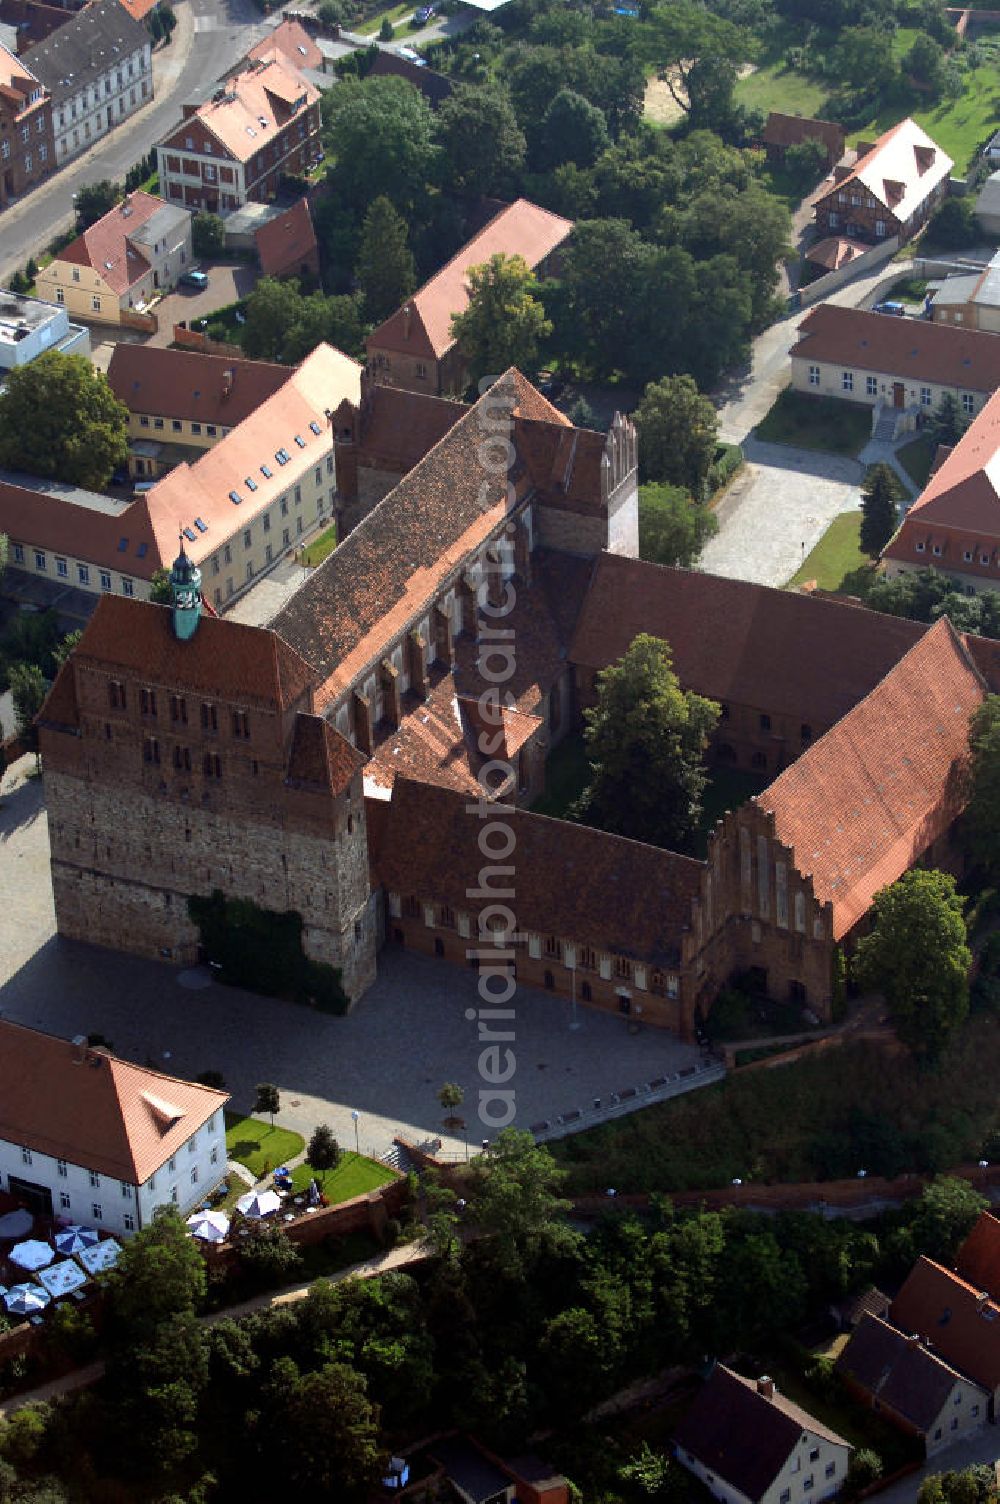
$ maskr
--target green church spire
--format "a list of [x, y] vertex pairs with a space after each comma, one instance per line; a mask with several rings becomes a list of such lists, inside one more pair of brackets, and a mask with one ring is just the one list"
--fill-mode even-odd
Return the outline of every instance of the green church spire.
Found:
[[172, 567], [170, 578], [174, 632], [177, 638], [183, 641], [192, 638], [197, 628], [200, 617], [202, 599], [201, 588], [201, 574], [198, 568], [187, 556], [182, 535], [180, 542], [180, 552]]

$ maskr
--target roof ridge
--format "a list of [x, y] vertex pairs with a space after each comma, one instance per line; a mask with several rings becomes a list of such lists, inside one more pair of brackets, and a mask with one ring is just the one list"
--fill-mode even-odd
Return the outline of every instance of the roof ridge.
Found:
[[[400, 309], [410, 304], [416, 305], [418, 299], [450, 270], [488, 231], [520, 205], [526, 205], [531, 209], [555, 221], [566, 224], [571, 231], [574, 222], [535, 203], [523, 195], [519, 195], [516, 199], [499, 210], [430, 277], [400, 305]], [[467, 265], [477, 265], [481, 263], [468, 261]], [[396, 309], [388, 318], [395, 317]]]

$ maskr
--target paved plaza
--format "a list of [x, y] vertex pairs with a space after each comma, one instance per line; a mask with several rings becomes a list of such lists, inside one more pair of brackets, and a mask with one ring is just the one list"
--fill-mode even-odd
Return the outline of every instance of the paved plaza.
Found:
[[[124, 1058], [189, 1077], [208, 1069], [222, 1070], [236, 1109], [249, 1110], [257, 1081], [274, 1081], [283, 1095], [278, 1121], [307, 1135], [318, 1122], [328, 1122], [343, 1145], [353, 1146], [352, 1109], [358, 1112], [361, 1150], [381, 1156], [398, 1130], [419, 1139], [438, 1134], [452, 1153], [465, 1153], [464, 1138], [444, 1135], [435, 1093], [444, 1081], [457, 1081], [465, 1090], [469, 1141], [474, 1149], [492, 1131], [480, 1124], [477, 1021], [465, 1015], [479, 1004], [475, 972], [389, 948], [380, 953], [378, 982], [346, 1018], [330, 1017], [300, 1006], [220, 986], [202, 969], [186, 972], [56, 937], [48, 873], [48, 834], [40, 780], [23, 780], [34, 760], [25, 758], [3, 778], [0, 817], [0, 1005], [4, 1017], [58, 1034], [101, 1033]], [[656, 1029], [629, 1034], [624, 1018], [580, 1007], [575, 1030], [569, 1001], [523, 987], [515, 995], [512, 1050], [515, 1056], [516, 1125], [523, 1128], [680, 1069], [699, 1060], [699, 1051]]]

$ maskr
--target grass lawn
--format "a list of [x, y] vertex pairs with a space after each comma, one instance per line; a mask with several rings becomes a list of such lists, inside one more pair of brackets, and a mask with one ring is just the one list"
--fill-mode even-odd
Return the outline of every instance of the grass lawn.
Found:
[[368, 36], [377, 35], [383, 20], [388, 19], [395, 27], [413, 16], [419, 0], [411, 0], [411, 3], [398, 4], [381, 7], [368, 16], [354, 28], [358, 34]]
[[300, 555], [300, 559], [303, 564], [310, 566], [318, 565], [336, 548], [336, 525], [332, 525], [322, 533], [303, 549]]
[[897, 451], [896, 457], [913, 482], [922, 489], [928, 480], [935, 451], [935, 447], [928, 438], [921, 436]]
[[307, 1190], [313, 1177], [333, 1205], [378, 1188], [395, 1178], [389, 1167], [378, 1161], [344, 1150], [337, 1168], [324, 1173], [316, 1171], [305, 1161], [292, 1171], [292, 1187], [296, 1194]]
[[784, 1351], [766, 1355], [767, 1372], [775, 1379], [779, 1391], [859, 1449], [872, 1449], [882, 1459], [884, 1474], [890, 1474], [919, 1455], [918, 1442], [902, 1434], [881, 1417], [852, 1398], [846, 1388], [837, 1383], [829, 1389], [806, 1378], [805, 1371], [813, 1363], [813, 1355], [801, 1349], [794, 1358]]
[[546, 792], [531, 805], [534, 812], [558, 818], [565, 818], [569, 807], [583, 791], [590, 777], [590, 769], [582, 736], [578, 734], [571, 734], [555, 747], [546, 761]]
[[755, 431], [755, 436], [762, 441], [834, 453], [852, 457], [857, 455], [871, 437], [871, 408], [865, 405], [841, 401], [835, 398], [814, 396], [785, 388]]
[[826, 85], [786, 66], [782, 60], [778, 59], [763, 64], [753, 73], [739, 80], [735, 87], [735, 97], [738, 103], [750, 109], [760, 109], [766, 113], [771, 110], [789, 114], [822, 118], [829, 91]]
[[245, 1117], [226, 1111], [226, 1141], [228, 1157], [246, 1166], [257, 1178], [302, 1152], [306, 1143], [300, 1134], [277, 1126], [272, 1128], [269, 1123], [249, 1116]]
[[861, 518], [861, 511], [856, 509], [838, 515], [788, 583], [786, 588], [795, 588], [813, 579], [822, 590], [858, 594], [865, 578], [874, 572], [874, 564], [861, 551], [859, 538]]

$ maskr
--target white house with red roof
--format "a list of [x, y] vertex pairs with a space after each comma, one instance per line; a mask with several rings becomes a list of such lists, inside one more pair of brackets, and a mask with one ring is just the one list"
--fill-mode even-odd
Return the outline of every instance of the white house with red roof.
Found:
[[71, 314], [95, 323], [120, 324], [128, 309], [140, 309], [159, 291], [173, 287], [192, 261], [191, 214], [180, 206], [168, 204], [156, 196], [137, 191], [125, 195], [122, 201], [65, 247], [36, 277], [36, 290], [49, 301], [66, 307]]
[[226, 1174], [224, 1109], [229, 1093], [132, 1064], [101, 1048], [90, 1048], [82, 1035], [70, 1041], [0, 1019], [0, 1185], [37, 1214], [65, 1218], [127, 1236], [148, 1224], [157, 1205], [174, 1204], [183, 1215], [200, 1205]]
[[820, 236], [843, 235], [851, 239], [876, 242], [896, 236], [905, 241], [925, 222], [944, 199], [954, 163], [916, 122], [907, 117], [872, 143], [859, 142], [854, 166], [835, 166], [833, 186], [815, 203], [815, 220]]

